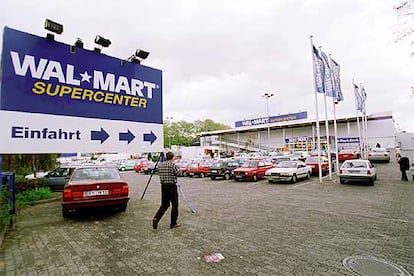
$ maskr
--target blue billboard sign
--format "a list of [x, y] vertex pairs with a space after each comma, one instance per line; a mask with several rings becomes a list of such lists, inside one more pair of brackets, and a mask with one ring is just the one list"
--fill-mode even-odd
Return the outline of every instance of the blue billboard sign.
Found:
[[338, 138], [337, 141], [339, 143], [359, 143], [360, 141], [359, 137], [341, 137], [343, 138]]
[[162, 74], [160, 70], [128, 62], [123, 66], [120, 59], [81, 48], [73, 48], [69, 45], [5, 27], [3, 33], [2, 76], [0, 106], [2, 110], [60, 115], [117, 120], [162, 124]]
[[3, 31], [3, 43], [1, 59], [0, 102], [0, 116], [4, 130], [0, 131], [0, 153], [94, 152], [99, 151], [136, 152], [158, 152], [163, 150], [162, 80], [162, 71], [130, 62], [123, 62], [119, 59], [91, 50], [75, 47], [49, 39], [5, 27]]
[[294, 113], [286, 114], [275, 116], [258, 118], [240, 121], [235, 122], [235, 127], [245, 127], [263, 125], [270, 123], [282, 122], [286, 121], [303, 119], [307, 119], [307, 112], [297, 112], [299, 113]]

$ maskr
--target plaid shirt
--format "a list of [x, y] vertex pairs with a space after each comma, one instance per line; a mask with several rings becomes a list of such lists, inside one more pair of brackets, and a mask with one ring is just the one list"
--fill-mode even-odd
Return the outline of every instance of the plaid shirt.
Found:
[[176, 184], [177, 182], [177, 176], [179, 173], [179, 168], [171, 161], [166, 161], [159, 164], [158, 169], [158, 173], [160, 180], [161, 184]]

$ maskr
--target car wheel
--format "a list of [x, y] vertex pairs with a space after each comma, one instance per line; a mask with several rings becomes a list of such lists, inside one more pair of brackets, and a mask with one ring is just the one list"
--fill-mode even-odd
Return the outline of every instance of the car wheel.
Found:
[[274, 181], [269, 179], [268, 182], [270, 183], [274, 183], [272, 182]]
[[231, 178], [229, 173], [226, 173], [224, 176], [225, 181], [226, 180], [229, 180]]
[[127, 207], [127, 203], [123, 204], [122, 204], [118, 206], [118, 210], [121, 212], [122, 212], [126, 211]]
[[203, 174], [202, 172], [200, 175], [200, 178], [204, 178], [205, 176], [204, 172]]
[[340, 182], [341, 184], [345, 184], [345, 180], [344, 180], [341, 178], [340, 177]]
[[125, 171], [125, 167], [121, 167], [120, 169], [121, 171]]
[[292, 184], [293, 183], [296, 183], [297, 182], [297, 178], [296, 174], [294, 174], [291, 179]]
[[253, 180], [254, 182], [258, 181], [258, 178], [256, 174], [253, 175]]
[[369, 186], [373, 186], [374, 184], [374, 179], [371, 179], [368, 183]]
[[217, 178], [214, 176], [209, 177], [212, 179], [210, 180], [215, 180]]
[[65, 218], [69, 218], [70, 216], [70, 214], [67, 210], [63, 209], [62, 210], [62, 216]]

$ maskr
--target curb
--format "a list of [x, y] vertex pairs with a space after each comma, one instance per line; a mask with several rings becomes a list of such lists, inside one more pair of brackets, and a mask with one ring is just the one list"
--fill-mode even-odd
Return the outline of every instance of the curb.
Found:
[[46, 203], [52, 202], [55, 201], [60, 201], [62, 197], [62, 196], [60, 193], [59, 195], [55, 195], [54, 197], [48, 199], [38, 200], [34, 202], [32, 206], [41, 204]]

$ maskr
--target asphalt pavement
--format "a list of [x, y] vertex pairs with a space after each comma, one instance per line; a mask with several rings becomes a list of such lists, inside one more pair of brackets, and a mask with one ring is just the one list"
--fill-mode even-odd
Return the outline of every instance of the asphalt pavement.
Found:
[[397, 163], [393, 160], [388, 164], [377, 164], [378, 178], [374, 186], [341, 184], [334, 174], [332, 181], [326, 177], [321, 184], [316, 177], [295, 184], [269, 183], [263, 179], [257, 182], [238, 182], [231, 180], [212, 180], [208, 178], [180, 178], [182, 189], [196, 212], [192, 214], [180, 198], [179, 221], [184, 226], [169, 230], [170, 208], [162, 219], [156, 231], [151, 226], [152, 219], [160, 203], [160, 187], [158, 176], [153, 177], [143, 200], [140, 199], [149, 176], [130, 172], [121, 173], [130, 185], [131, 199], [126, 212], [118, 213], [109, 212], [85, 213], [70, 219], [63, 219], [59, 200], [19, 210], [14, 228], [5, 236], [0, 253], [0, 274], [9, 275], [237, 275], [354, 275], [343, 266], [343, 260], [349, 256], [362, 255], [377, 257], [402, 267], [414, 275], [414, 181], [402, 182]]

